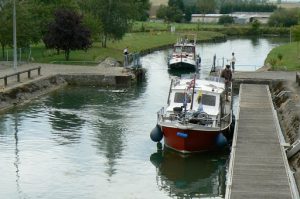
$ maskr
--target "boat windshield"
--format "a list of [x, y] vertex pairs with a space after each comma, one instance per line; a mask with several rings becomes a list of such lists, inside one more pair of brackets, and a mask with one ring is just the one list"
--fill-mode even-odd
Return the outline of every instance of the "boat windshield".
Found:
[[179, 46], [177, 46], [174, 48], [174, 52], [179, 53], [181, 53], [181, 47]]
[[185, 93], [177, 92], [176, 91], [174, 98], [174, 102], [177, 103], [184, 103], [185, 99], [185, 95], [186, 97], [186, 101], [187, 99], [186, 103], [190, 103], [191, 101], [190, 96], [186, 95]]
[[183, 52], [192, 53], [193, 51], [193, 47], [189, 46], [184, 46], [182, 50]]
[[216, 96], [212, 95], [202, 94], [202, 101], [201, 101], [203, 105], [211, 106], [215, 106], [216, 102]]

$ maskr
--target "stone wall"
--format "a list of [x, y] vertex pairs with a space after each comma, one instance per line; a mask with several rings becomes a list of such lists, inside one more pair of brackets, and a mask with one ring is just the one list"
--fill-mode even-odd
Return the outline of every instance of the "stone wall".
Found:
[[129, 75], [119, 76], [109, 76], [101, 75], [85, 74], [81, 74], [79, 75], [75, 74], [71, 75], [69, 74], [67, 75], [58, 75], [60, 76], [67, 82], [71, 85], [86, 86], [96, 86], [105, 87], [109, 86], [118, 87], [127, 87], [131, 85], [131, 78], [133, 78]]

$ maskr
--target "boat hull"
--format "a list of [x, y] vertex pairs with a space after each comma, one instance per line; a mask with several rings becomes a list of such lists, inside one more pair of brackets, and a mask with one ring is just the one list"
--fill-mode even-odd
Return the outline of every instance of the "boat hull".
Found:
[[190, 69], [195, 70], [196, 68], [196, 62], [194, 60], [180, 61], [176, 61], [172, 59], [171, 59], [169, 63], [169, 68], [172, 69]]
[[205, 130], [200, 130], [182, 129], [175, 127], [171, 127], [161, 126], [162, 131], [164, 136], [164, 142], [166, 146], [173, 149], [184, 153], [199, 152], [216, 150], [220, 148], [218, 145], [217, 140], [220, 133], [222, 133], [225, 137], [229, 138], [229, 127], [221, 131]]

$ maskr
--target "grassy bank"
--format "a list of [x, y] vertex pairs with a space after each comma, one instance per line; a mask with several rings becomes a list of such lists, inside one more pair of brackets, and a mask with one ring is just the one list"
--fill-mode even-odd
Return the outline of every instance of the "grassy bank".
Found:
[[[219, 32], [226, 35], [231, 36], [249, 36], [258, 33], [253, 31], [251, 24], [231, 24], [225, 25], [215, 24], [193, 23], [173, 23], [153, 22], [135, 22], [132, 28], [132, 32], [142, 32], [165, 31], [170, 31], [171, 26], [174, 26], [177, 31], [210, 31]], [[258, 32], [259, 35], [284, 35], [289, 34], [289, 29], [284, 27], [270, 27], [262, 23]]]
[[300, 70], [300, 43], [295, 42], [291, 42], [293, 43], [282, 45], [280, 46], [275, 48], [269, 53], [265, 62], [271, 65], [273, 71], [274, 70], [287, 70], [289, 71]]
[[[100, 43], [93, 43], [93, 47], [86, 51], [71, 51], [70, 60], [73, 64], [77, 62], [97, 62], [106, 58], [107, 57], [111, 57], [115, 58], [120, 61], [124, 60], [122, 52], [125, 47], [129, 47], [128, 48], [130, 52], [138, 52], [157, 48], [161, 46], [165, 46], [170, 45], [175, 43], [178, 37], [178, 34], [173, 34], [169, 32], [163, 32], [158, 31], [154, 32], [132, 33], [127, 33], [122, 40], [113, 42], [109, 41], [107, 44], [107, 48], [102, 48]], [[31, 51], [31, 55], [33, 62], [45, 63], [58, 62], [65, 63], [64, 53], [57, 54], [56, 50], [50, 50], [45, 48], [41, 43], [40, 45], [32, 46]], [[220, 33], [208, 31], [201, 31], [197, 32], [197, 41], [204, 41], [213, 40], [217, 38], [222, 38], [225, 36]], [[26, 60], [28, 56], [28, 52], [23, 51], [22, 58], [24, 60]], [[9, 55], [12, 55], [11, 48], [10, 51]], [[8, 59], [12, 60], [12, 56]]]

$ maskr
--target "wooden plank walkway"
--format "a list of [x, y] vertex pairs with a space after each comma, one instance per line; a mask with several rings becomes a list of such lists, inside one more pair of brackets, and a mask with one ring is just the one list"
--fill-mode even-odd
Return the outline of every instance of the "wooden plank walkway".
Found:
[[225, 199], [232, 199], [288, 199], [295, 198], [289, 176], [290, 175], [288, 165], [283, 147], [281, 145], [277, 116], [274, 116], [274, 109], [268, 85], [248, 84], [241, 84], [240, 88], [239, 103], [239, 107], [236, 124], [228, 175], [226, 194]]

